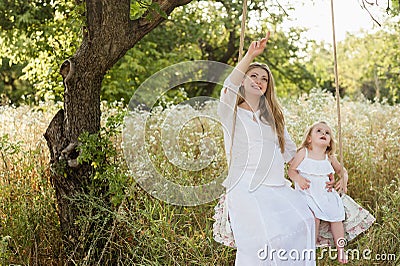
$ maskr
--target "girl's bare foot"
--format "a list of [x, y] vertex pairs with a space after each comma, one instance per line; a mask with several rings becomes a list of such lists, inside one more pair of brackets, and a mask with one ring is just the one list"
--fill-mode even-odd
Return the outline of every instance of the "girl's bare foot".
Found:
[[338, 262], [342, 264], [346, 264], [348, 263], [348, 259], [346, 254], [343, 248], [339, 248], [341, 249], [338, 249]]

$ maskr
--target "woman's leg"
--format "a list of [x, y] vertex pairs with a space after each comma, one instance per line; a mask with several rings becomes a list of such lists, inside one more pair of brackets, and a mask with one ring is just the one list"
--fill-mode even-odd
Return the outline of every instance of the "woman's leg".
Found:
[[344, 230], [343, 223], [341, 222], [331, 222], [330, 224], [333, 237], [338, 253], [338, 261], [341, 263], [348, 263], [347, 258], [345, 254], [344, 247], [346, 243], [345, 239], [344, 238]]
[[[288, 187], [275, 187], [261, 186], [254, 193], [249, 193], [246, 186], [243, 188], [238, 186], [229, 192], [228, 199], [228, 204], [231, 220], [231, 224], [237, 246], [237, 249], [235, 265], [241, 266], [256, 265], [275, 265], [284, 266], [288, 265], [305, 266], [316, 266], [315, 251], [315, 220], [306, 202], [299, 193]], [[279, 253], [282, 249], [285, 253]]]

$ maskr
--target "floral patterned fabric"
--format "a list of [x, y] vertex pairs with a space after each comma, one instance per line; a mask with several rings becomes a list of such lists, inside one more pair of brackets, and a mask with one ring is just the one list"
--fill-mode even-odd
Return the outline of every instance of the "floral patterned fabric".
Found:
[[[349, 241], [353, 240], [355, 237], [364, 232], [374, 223], [376, 219], [369, 212], [363, 208], [353, 200], [349, 195], [343, 194], [341, 197], [345, 210], [345, 219], [343, 223], [344, 227], [345, 235], [345, 240]], [[319, 231], [319, 236], [316, 245], [317, 247], [334, 246], [334, 242], [329, 223], [321, 220]]]
[[[376, 220], [372, 215], [353, 200], [350, 196], [343, 194], [341, 197], [345, 210], [345, 221], [343, 222], [346, 240], [351, 241], [360, 234], [366, 231]], [[234, 248], [236, 247], [234, 237], [230, 225], [227, 206], [226, 205], [226, 194], [222, 194], [217, 204], [214, 208], [215, 212], [213, 218], [215, 221], [213, 225], [213, 236], [214, 240], [226, 246]], [[334, 242], [329, 223], [324, 221], [321, 221], [318, 240], [316, 244], [317, 247], [334, 246]]]
[[226, 205], [226, 194], [222, 194], [219, 199], [218, 204], [214, 207], [215, 213], [213, 217], [215, 221], [213, 225], [213, 238], [218, 242], [226, 246], [231, 247], [236, 247], [232, 230], [230, 225], [228, 213], [228, 209]]

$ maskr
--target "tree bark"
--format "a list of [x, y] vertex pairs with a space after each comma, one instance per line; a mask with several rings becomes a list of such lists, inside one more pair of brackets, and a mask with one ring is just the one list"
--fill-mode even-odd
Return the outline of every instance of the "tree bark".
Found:
[[[76, 149], [79, 136], [85, 132], [93, 134], [98, 132], [100, 128], [100, 93], [102, 81], [106, 72], [131, 48], [149, 32], [165, 19], [153, 11], [152, 20], [146, 20], [145, 16], [136, 20], [130, 20], [130, 0], [121, 0], [117, 3], [113, 0], [86, 0], [87, 25], [83, 30], [84, 35], [81, 45], [72, 58], [68, 59], [61, 65], [60, 70], [65, 88], [64, 95], [64, 109], [59, 111], [54, 117], [44, 135], [50, 150], [51, 181], [55, 189], [58, 212], [63, 239], [66, 264], [78, 263], [84, 260], [86, 264], [90, 265], [98, 262], [103, 242], [96, 242], [97, 253], [92, 250], [89, 232], [76, 223], [77, 217], [84, 215], [81, 207], [71, 199], [80, 193], [87, 193], [92, 169], [90, 165], [78, 164], [76, 159], [79, 155]], [[173, 1], [160, 0], [156, 1], [165, 13], [169, 14], [178, 6], [187, 4], [192, 0], [177, 0]], [[104, 190], [96, 190], [99, 195], [93, 196], [106, 200]], [[108, 201], [104, 204], [110, 205]]]

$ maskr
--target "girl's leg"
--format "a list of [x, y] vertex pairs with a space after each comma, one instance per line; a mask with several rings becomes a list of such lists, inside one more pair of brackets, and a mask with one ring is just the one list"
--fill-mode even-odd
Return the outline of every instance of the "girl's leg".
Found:
[[333, 237], [338, 253], [338, 261], [341, 263], [347, 263], [348, 261], [346, 257], [344, 247], [346, 243], [346, 241], [344, 239], [344, 230], [343, 223], [341, 222], [331, 222], [330, 225]]
[[320, 219], [319, 219], [314, 216], [315, 220], [315, 232], [316, 237], [315, 239], [317, 244], [318, 241], [319, 233]]

